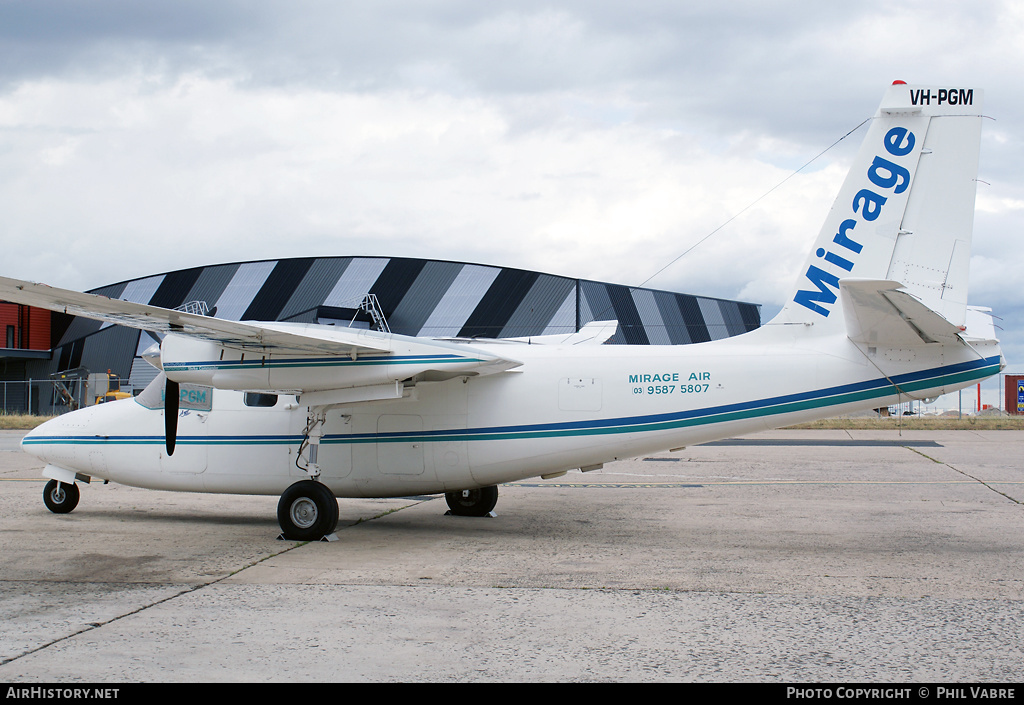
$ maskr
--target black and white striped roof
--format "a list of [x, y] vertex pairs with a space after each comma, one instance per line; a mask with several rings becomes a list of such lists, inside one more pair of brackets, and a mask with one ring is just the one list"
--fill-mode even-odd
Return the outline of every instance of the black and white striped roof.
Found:
[[[556, 276], [532, 271], [476, 264], [408, 258], [364, 257], [322, 257], [257, 261], [197, 267], [127, 281], [91, 290], [109, 297], [171, 308], [202, 300], [220, 318], [232, 320], [266, 320], [315, 322], [357, 308], [365, 293], [374, 293], [392, 332], [414, 336], [496, 338], [568, 333], [593, 320], [618, 320], [621, 327], [610, 343], [641, 345], [687, 344], [728, 337], [759, 327], [759, 307], [754, 304]], [[139, 352], [153, 342], [148, 335], [80, 318], [66, 321], [55, 358], [59, 370], [82, 365], [95, 370], [110, 369], [126, 376]]]

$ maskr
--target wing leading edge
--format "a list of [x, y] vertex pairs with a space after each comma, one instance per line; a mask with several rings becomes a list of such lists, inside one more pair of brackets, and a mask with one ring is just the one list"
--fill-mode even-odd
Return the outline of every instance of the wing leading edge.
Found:
[[493, 374], [522, 365], [518, 361], [499, 357], [470, 346], [365, 330], [310, 324], [271, 322], [238, 322], [51, 287], [47, 285], [0, 277], [0, 299], [135, 328], [167, 334], [161, 352], [161, 364], [170, 379], [228, 389], [293, 391], [299, 393], [380, 385], [412, 378], [443, 379], [456, 376]]

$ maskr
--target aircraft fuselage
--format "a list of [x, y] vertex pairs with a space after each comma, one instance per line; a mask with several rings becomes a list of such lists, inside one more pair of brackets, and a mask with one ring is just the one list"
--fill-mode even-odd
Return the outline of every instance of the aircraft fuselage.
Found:
[[[406, 386], [401, 400], [337, 405], [328, 409], [319, 450], [320, 480], [339, 497], [373, 497], [450, 492], [598, 465], [614, 460], [787, 425], [814, 418], [936, 396], [974, 383], [1000, 369], [1000, 355], [996, 343], [956, 347], [924, 344], [907, 348], [868, 348], [841, 336], [802, 340], [803, 326], [761, 329], [735, 338], [685, 346], [566, 346], [466, 343], [483, 352], [517, 358], [523, 367], [481, 377], [467, 375]], [[279, 395], [272, 406], [247, 406], [242, 392], [211, 388], [210, 410], [183, 409], [179, 413], [177, 446], [169, 457], [164, 442], [163, 412], [128, 399], [77, 411], [44, 424], [24, 438], [23, 448], [56, 468], [123, 484], [164, 490], [275, 495], [308, 475], [297, 459], [307, 420], [307, 406], [292, 395]]]

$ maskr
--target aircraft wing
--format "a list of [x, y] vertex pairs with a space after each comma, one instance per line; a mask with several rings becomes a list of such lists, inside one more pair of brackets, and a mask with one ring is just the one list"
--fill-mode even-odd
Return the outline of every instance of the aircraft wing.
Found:
[[41, 284], [0, 277], [0, 299], [140, 329], [164, 333], [181, 333], [192, 337], [245, 349], [255, 348], [285, 353], [332, 353], [347, 352], [351, 349], [368, 352], [387, 352], [391, 349], [384, 343], [358, 334], [364, 331], [349, 331], [312, 336], [298, 332], [301, 328], [287, 324], [236, 322], [105, 297], [98, 295], [56, 288]]
[[838, 282], [849, 338], [855, 342], [871, 345], [896, 346], [920, 345], [924, 343], [951, 343], [959, 339], [964, 329], [955, 325], [910, 294], [902, 290], [903, 285], [898, 282], [885, 280], [862, 280], [849, 279]]
[[[141, 329], [171, 334], [172, 350], [163, 350], [164, 370], [183, 380], [225, 388], [242, 389], [291, 389], [307, 391], [374, 385], [418, 375], [440, 379], [460, 374], [487, 375], [519, 366], [520, 362], [481, 351], [475, 347], [366, 330], [321, 325], [274, 322], [238, 322], [215, 318], [0, 277], [0, 299]], [[217, 359], [209, 346], [185, 344], [184, 339], [208, 343], [242, 353]], [[254, 364], [262, 374], [272, 367], [276, 381], [252, 374]], [[323, 374], [323, 369], [332, 369], [334, 374]], [[186, 379], [191, 374], [198, 378]]]

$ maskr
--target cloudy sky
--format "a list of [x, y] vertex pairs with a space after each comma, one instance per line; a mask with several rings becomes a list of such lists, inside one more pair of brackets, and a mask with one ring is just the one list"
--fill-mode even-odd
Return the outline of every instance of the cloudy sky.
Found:
[[[766, 318], [781, 306], [843, 178], [864, 128], [797, 171], [873, 113], [891, 81], [983, 88], [986, 104], [972, 267], [972, 304], [992, 306], [1000, 317], [1010, 369], [1024, 370], [1024, 307], [1016, 274], [1024, 261], [1024, 95], [1019, 72], [1024, 63], [1024, 4], [1010, 1], [690, 2], [686, 0], [601, 1], [337, 0], [139, 2], [135, 0], [0, 0], [0, 231], [3, 274], [78, 289], [190, 266], [251, 259], [338, 255], [414, 256], [486, 263], [762, 303]], [[664, 267], [713, 232], [712, 236], [669, 267]]]

